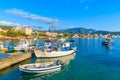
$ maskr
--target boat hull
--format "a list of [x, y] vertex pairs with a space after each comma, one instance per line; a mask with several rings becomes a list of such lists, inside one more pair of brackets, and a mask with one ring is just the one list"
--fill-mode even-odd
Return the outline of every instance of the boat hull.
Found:
[[57, 71], [60, 71], [61, 69], [61, 65], [51, 66], [53, 67], [40, 68], [38, 67], [37, 69], [36, 67], [32, 68], [26, 68], [24, 67], [28, 65], [29, 67], [29, 65], [33, 66], [35, 64], [24, 64], [26, 65], [19, 66], [20, 71], [27, 73], [49, 73]]
[[20, 71], [27, 73], [49, 73], [57, 71], [60, 71], [61, 69], [61, 67], [54, 67], [56, 68], [51, 68], [44, 70], [29, 70], [21, 69], [20, 67]]
[[34, 50], [34, 52], [36, 56], [36, 57], [41, 58], [49, 57], [50, 58], [55, 57], [59, 57], [69, 55], [75, 53], [76, 49], [71, 49], [73, 50], [65, 51], [57, 51], [47, 52], [43, 52], [40, 50]]
[[111, 42], [102, 42], [102, 45], [111, 45], [113, 43]]

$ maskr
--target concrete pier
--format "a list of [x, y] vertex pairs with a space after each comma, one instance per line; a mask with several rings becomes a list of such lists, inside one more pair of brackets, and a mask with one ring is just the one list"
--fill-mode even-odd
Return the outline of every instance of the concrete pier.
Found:
[[[0, 70], [2, 70], [8, 67], [10, 67], [10, 66], [25, 60], [31, 58], [31, 54], [29, 53], [13, 53], [14, 55], [12, 55], [6, 58], [1, 59], [0, 62]], [[12, 54], [12, 53], [11, 53], [11, 54]]]

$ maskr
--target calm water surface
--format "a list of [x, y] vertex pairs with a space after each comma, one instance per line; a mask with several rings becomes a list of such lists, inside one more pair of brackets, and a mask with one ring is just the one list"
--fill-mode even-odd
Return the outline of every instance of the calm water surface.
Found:
[[[103, 46], [102, 47], [101, 42], [103, 39], [89, 39], [86, 38], [82, 39], [75, 39], [75, 42], [71, 45], [73, 46], [77, 46], [77, 50], [76, 55], [71, 55], [64, 58], [64, 59], [62, 58], [66, 64], [65, 65], [60, 72], [57, 72], [46, 75], [34, 74], [21, 74], [21, 73], [18, 68], [18, 64], [10, 67], [11, 68], [5, 69], [7, 70], [0, 71], [0, 80], [120, 80], [120, 39], [113, 39], [113, 45], [111, 46]], [[21, 63], [20, 64], [25, 63], [32, 63], [37, 61], [41, 61], [41, 59], [32, 58], [32, 59], [26, 61]], [[45, 61], [44, 59], [43, 61]]]

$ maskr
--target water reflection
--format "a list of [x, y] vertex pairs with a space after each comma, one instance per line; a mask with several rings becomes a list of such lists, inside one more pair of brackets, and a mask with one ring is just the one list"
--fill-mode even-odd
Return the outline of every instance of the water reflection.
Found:
[[102, 45], [104, 48], [109, 50], [113, 48], [112, 47], [111, 45]]
[[41, 74], [35, 73], [37, 74], [33, 73], [30, 74], [26, 73], [22, 73], [20, 77], [20, 80], [49, 80], [47, 78], [55, 74], [60, 73], [58, 72], [53, 72], [55, 73], [50, 73], [46, 75], [45, 74]]
[[102, 45], [103, 51], [107, 53], [108, 55], [112, 54], [112, 45]]

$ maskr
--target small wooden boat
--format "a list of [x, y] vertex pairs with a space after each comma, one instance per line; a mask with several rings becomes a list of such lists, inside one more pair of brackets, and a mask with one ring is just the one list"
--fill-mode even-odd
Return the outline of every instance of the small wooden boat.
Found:
[[19, 67], [20, 71], [28, 73], [48, 73], [58, 71], [62, 70], [61, 69], [61, 65], [60, 60], [55, 61], [57, 62], [53, 62], [41, 63], [37, 63], [29, 64], [19, 65]]

